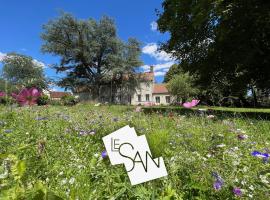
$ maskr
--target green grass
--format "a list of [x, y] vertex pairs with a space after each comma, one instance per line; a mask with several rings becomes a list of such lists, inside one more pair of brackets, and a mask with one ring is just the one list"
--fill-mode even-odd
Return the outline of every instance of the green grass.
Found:
[[262, 108], [240, 108], [220, 107], [209, 107], [203, 106], [195, 107], [191, 109], [187, 109], [179, 106], [157, 106], [153, 107], [144, 107], [144, 112], [147, 113], [157, 112], [164, 113], [175, 112], [180, 114], [191, 115], [197, 114], [201, 112], [200, 110], [206, 110], [205, 114], [214, 114], [220, 117], [229, 117], [248, 118], [263, 119], [270, 120], [270, 109]]
[[[233, 187], [240, 187], [243, 193], [242, 199], [270, 199], [270, 164], [262, 162], [261, 158], [251, 156], [252, 151], [268, 152], [270, 147], [270, 121], [242, 117], [218, 116], [213, 119], [193, 114], [186, 115], [174, 114], [169, 116], [165, 113], [161, 114], [155, 113], [150, 114], [133, 112], [134, 107], [120, 106], [105, 106], [95, 107], [89, 104], [81, 104], [73, 107], [56, 106], [23, 108], [0, 108], [0, 164], [9, 159], [10, 169], [8, 177], [1, 178], [5, 170], [4, 165], [0, 168], [0, 199], [33, 199], [41, 191], [50, 191], [64, 199], [202, 199], [238, 199], [232, 192]], [[134, 127], [139, 135], [146, 134], [152, 153], [156, 156], [163, 156], [168, 172], [168, 177], [155, 180], [135, 186], [131, 186], [127, 174], [122, 165], [112, 166], [108, 159], [102, 159], [100, 154], [104, 149], [102, 137], [126, 125]], [[213, 189], [214, 177], [210, 175], [215, 171], [225, 181], [221, 190], [217, 191]], [[80, 136], [80, 131], [89, 131], [94, 130], [96, 135]], [[238, 134], [247, 135], [248, 139], [238, 140]]]

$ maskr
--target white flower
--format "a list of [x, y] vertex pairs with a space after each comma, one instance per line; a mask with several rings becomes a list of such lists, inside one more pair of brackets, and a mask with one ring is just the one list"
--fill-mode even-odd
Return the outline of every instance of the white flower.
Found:
[[269, 184], [269, 181], [268, 181], [266, 176], [260, 175], [261, 182], [267, 184]]
[[213, 115], [209, 115], [208, 114], [207, 119], [212, 119], [216, 117]]
[[243, 172], [247, 172], [248, 171], [248, 167], [245, 166], [243, 169]]
[[250, 184], [249, 189], [253, 191], [254, 189], [253, 185], [251, 185]]
[[69, 181], [69, 182], [71, 185], [75, 182], [75, 178], [73, 176]]
[[59, 174], [60, 176], [63, 175], [63, 171], [62, 170]]
[[232, 164], [235, 166], [239, 165], [241, 163], [239, 161], [235, 160], [235, 162], [234, 160]]
[[221, 148], [227, 146], [224, 144], [220, 144], [215, 147]]
[[64, 179], [61, 181], [61, 185], [63, 185], [67, 183], [67, 179]]

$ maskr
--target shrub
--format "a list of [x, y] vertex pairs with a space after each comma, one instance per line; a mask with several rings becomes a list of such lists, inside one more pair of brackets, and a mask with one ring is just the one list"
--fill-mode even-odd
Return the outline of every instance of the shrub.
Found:
[[44, 95], [40, 96], [37, 100], [37, 104], [40, 105], [45, 105], [49, 104], [50, 100], [48, 95]]
[[62, 101], [63, 105], [68, 106], [76, 105], [78, 102], [78, 101], [74, 96], [70, 95], [66, 95], [61, 98], [61, 103]]
[[12, 97], [8, 96], [2, 96], [4, 97], [0, 97], [0, 104], [8, 105], [12, 104], [16, 102]]

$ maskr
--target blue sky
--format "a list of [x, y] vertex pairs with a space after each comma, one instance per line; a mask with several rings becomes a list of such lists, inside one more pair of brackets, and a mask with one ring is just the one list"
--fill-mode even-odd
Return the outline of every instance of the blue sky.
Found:
[[155, 22], [157, 18], [155, 9], [161, 10], [162, 0], [152, 0], [146, 1], [138, 0], [134, 1], [122, 0], [78, 0], [74, 1], [68, 0], [16, 0], [2, 0], [0, 16], [1, 21], [0, 42], [0, 60], [7, 52], [15, 52], [25, 54], [31, 56], [40, 62], [44, 63], [44, 68], [46, 76], [53, 78], [59, 77], [55, 71], [45, 66], [49, 64], [58, 63], [60, 59], [49, 54], [42, 54], [40, 50], [42, 43], [40, 36], [42, 29], [42, 25], [47, 23], [49, 20], [59, 16], [59, 12], [63, 11], [71, 13], [76, 17], [82, 19], [93, 18], [98, 20], [104, 15], [112, 17], [115, 21], [117, 27], [118, 35], [121, 39], [126, 41], [130, 37], [136, 37], [142, 44], [142, 54], [141, 58], [144, 63], [143, 70], [147, 71], [150, 65], [155, 65], [155, 74], [157, 82], [161, 82], [165, 73], [174, 62], [166, 52], [158, 52], [157, 50], [159, 43], [168, 40], [168, 34], [162, 34], [157, 31]]

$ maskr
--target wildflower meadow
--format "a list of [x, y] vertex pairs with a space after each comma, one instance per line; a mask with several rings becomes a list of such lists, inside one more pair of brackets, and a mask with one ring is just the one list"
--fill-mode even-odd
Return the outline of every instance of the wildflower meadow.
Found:
[[[100, 105], [81, 103], [72, 107], [62, 106], [43, 106], [19, 107], [1, 106], [0, 111], [0, 199], [59, 199], [270, 199], [270, 166], [269, 162], [270, 148], [270, 121], [242, 117], [195, 115], [188, 115], [173, 113], [144, 113], [144, 108], [139, 109], [132, 106]], [[168, 173], [168, 176], [134, 186], [131, 185], [124, 167], [120, 165], [112, 166], [109, 160], [102, 141], [102, 137], [126, 125], [134, 127], [139, 135], [145, 134], [154, 157], [163, 156]]]

